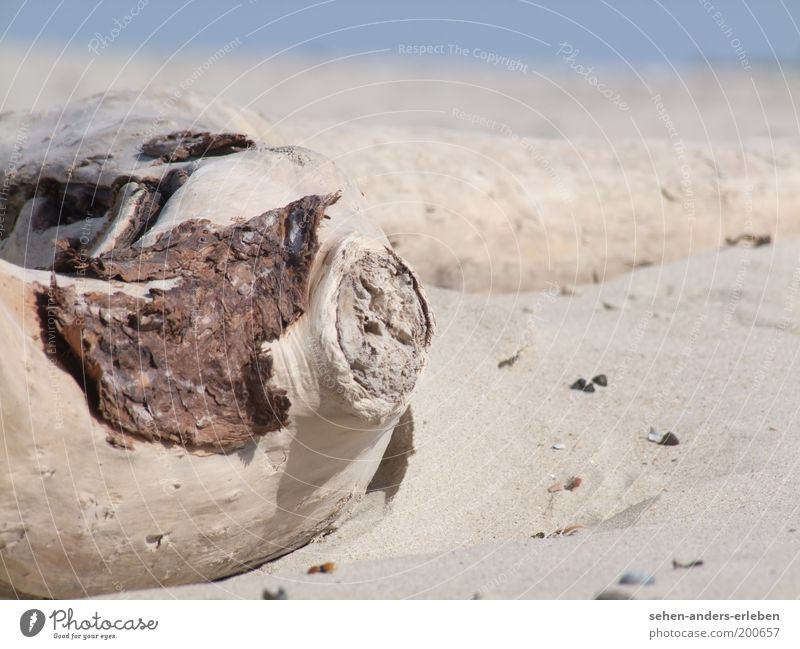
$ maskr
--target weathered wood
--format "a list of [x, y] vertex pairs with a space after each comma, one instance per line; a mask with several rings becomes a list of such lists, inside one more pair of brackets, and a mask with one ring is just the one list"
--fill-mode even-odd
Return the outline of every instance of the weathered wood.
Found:
[[[363, 196], [326, 158], [295, 147], [273, 149], [257, 142], [263, 128], [238, 129], [233, 109], [222, 109], [199, 123], [200, 101], [162, 123], [151, 117], [165, 97], [148, 96], [130, 121], [122, 110], [124, 96], [91, 101], [66, 109], [60, 130], [53, 113], [35, 117], [29, 132], [52, 133], [47, 149], [30, 148], [12, 178], [2, 206], [8, 225], [0, 251], [0, 315], [3, 457], [0, 463], [0, 580], [24, 594], [61, 597], [213, 579], [239, 572], [298, 547], [329, 528], [357, 502], [372, 477], [423, 368], [434, 324], [416, 275], [392, 250], [382, 232], [364, 216]], [[174, 133], [201, 134], [186, 147]], [[101, 164], [82, 158], [104, 150]], [[158, 126], [156, 134], [142, 128], [142, 120]]]

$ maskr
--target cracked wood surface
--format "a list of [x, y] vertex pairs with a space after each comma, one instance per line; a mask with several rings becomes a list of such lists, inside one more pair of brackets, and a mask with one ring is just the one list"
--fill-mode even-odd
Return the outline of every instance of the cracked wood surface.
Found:
[[151, 289], [147, 298], [137, 298], [122, 292], [78, 294], [74, 288], [50, 288], [55, 306], [50, 310], [70, 348], [79, 359], [98, 396], [98, 410], [105, 420], [124, 434], [230, 451], [251, 439], [287, 425], [290, 403], [284, 389], [271, 385], [272, 358], [265, 344], [276, 340], [306, 309], [310, 268], [319, 246], [317, 230], [326, 208], [340, 196], [310, 196], [242, 223], [220, 229], [203, 220], [184, 222], [146, 247], [116, 250], [89, 261], [84, 269], [88, 276], [132, 282], [180, 278], [178, 285], [168, 290]]

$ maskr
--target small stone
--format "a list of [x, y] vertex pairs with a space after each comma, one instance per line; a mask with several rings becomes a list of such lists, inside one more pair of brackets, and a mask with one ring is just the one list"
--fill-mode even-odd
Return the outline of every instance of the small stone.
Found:
[[595, 600], [629, 600], [636, 599], [629, 594], [618, 590], [606, 590], [598, 594], [595, 598]]
[[582, 378], [580, 378], [574, 382], [570, 387], [570, 389], [579, 390], [584, 390], [587, 384], [586, 380]]
[[320, 571], [323, 573], [334, 573], [337, 567], [334, 562], [324, 562], [320, 567]]
[[660, 442], [659, 441], [660, 445], [669, 446], [675, 446], [679, 444], [679, 438], [671, 432], [667, 432], [662, 438]]
[[262, 600], [289, 600], [288, 596], [286, 592], [283, 588], [279, 588], [277, 592], [273, 592], [265, 588], [262, 593]]
[[608, 383], [606, 374], [600, 374], [592, 378], [592, 382], [602, 387], [607, 387]]
[[648, 440], [657, 444], [667, 446], [675, 446], [680, 443], [678, 437], [670, 431], [664, 434], [659, 433], [652, 426], [647, 436]]
[[552, 445], [552, 449], [557, 450], [564, 450], [565, 448], [565, 444], [561, 443], [556, 443]]
[[584, 392], [591, 393], [595, 392], [595, 388], [593, 384], [592, 383], [588, 383], [583, 389]]
[[630, 571], [623, 574], [620, 578], [619, 583], [623, 585], [651, 585], [655, 583], [655, 579], [654, 576], [643, 571]]
[[551, 493], [555, 493], [562, 490], [563, 488], [562, 484], [561, 484], [557, 482], [549, 486], [548, 488], [548, 492]]
[[680, 562], [674, 559], [672, 560], [673, 569], [677, 569], [681, 568], [685, 569], [703, 566], [704, 564], [703, 560], [699, 559], [686, 562]]
[[569, 482], [565, 486], [564, 488], [569, 491], [573, 491], [581, 486], [583, 480], [579, 477], [575, 476], [576, 477], [571, 478]]

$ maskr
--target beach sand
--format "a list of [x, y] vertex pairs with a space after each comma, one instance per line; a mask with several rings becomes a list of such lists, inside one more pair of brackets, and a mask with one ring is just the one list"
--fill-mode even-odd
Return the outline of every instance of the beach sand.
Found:
[[[403, 482], [367, 494], [354, 515], [332, 534], [258, 570], [216, 583], [119, 595], [134, 597], [257, 597], [283, 588], [290, 598], [454, 597], [517, 598], [590, 598], [610, 589], [643, 598], [796, 598], [800, 592], [800, 516], [796, 496], [800, 487], [800, 458], [796, 450], [797, 403], [793, 384], [798, 368], [800, 245], [726, 249], [659, 267], [641, 269], [600, 286], [580, 286], [572, 296], [535, 292], [490, 298], [433, 289], [429, 292], [441, 324], [429, 367], [384, 472]], [[575, 378], [606, 374], [609, 385], [590, 394], [568, 389]], [[655, 583], [648, 586], [614, 586], [622, 574], [633, 569], [654, 575]], [[660, 446], [646, 439], [650, 426], [678, 436], [678, 446]], [[338, 565], [334, 574], [305, 575], [308, 567], [331, 560]], [[582, 479], [579, 489], [550, 493], [549, 486], [565, 484], [575, 475]], [[578, 525], [573, 535], [531, 538]], [[702, 559], [703, 566], [674, 569], [672, 559], [685, 563]], [[524, 349], [513, 365], [499, 368], [497, 363]]]
[[[651, 76], [649, 87], [618, 72], [618, 86], [630, 96], [630, 111], [620, 112], [567, 71], [532, 78], [455, 69], [444, 83], [400, 80], [441, 73], [404, 62], [371, 66], [345, 62], [303, 72], [310, 65], [299, 60], [257, 69], [226, 59], [193, 81], [192, 88], [260, 109], [272, 123], [268, 141], [307, 145], [333, 158], [358, 183], [399, 252], [418, 268], [440, 324], [428, 368], [370, 491], [338, 529], [295, 552], [248, 573], [213, 583], [114, 595], [123, 598], [259, 598], [282, 587], [290, 598], [592, 598], [609, 589], [640, 598], [794, 598], [800, 596], [800, 455], [796, 444], [798, 403], [795, 393], [800, 335], [800, 156], [797, 152], [797, 119], [784, 71], [760, 74], [757, 93], [739, 70]], [[187, 59], [160, 69], [156, 61], [101, 58], [86, 76], [84, 59], [55, 60], [48, 52], [21, 56], [17, 49], [1, 58], [4, 77], [47, 69], [40, 86], [18, 84], [2, 109], [54, 106], [66, 99], [115, 87], [178, 86], [198, 64]], [[609, 384], [590, 393], [569, 389], [574, 380], [605, 373]], [[652, 586], [619, 586], [619, 576], [632, 569], [654, 575]], [[756, 248], [724, 242], [741, 234], [770, 235], [770, 244]], [[677, 435], [678, 446], [660, 446], [646, 439], [650, 427]], [[678, 130], [673, 137], [653, 104], [653, 94], [661, 95]], [[306, 575], [308, 567], [332, 560], [335, 573]], [[457, 115], [467, 111], [509, 128], [479, 124]], [[672, 561], [703, 563], [692, 568], [674, 568]], [[579, 488], [562, 488], [577, 476]]]

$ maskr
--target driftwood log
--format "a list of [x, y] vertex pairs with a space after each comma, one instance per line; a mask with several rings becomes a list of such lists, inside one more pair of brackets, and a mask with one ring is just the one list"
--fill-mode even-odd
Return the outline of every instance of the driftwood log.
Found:
[[21, 594], [66, 597], [219, 578], [240, 572], [291, 550], [325, 532], [354, 505], [372, 478], [424, 365], [433, 330], [432, 316], [415, 273], [393, 252], [381, 230], [367, 219], [362, 194], [325, 158], [298, 147], [271, 148], [259, 142], [269, 126], [256, 115], [186, 96], [120, 94], [93, 98], [59, 112], [0, 116], [0, 161], [3, 171], [0, 199], [0, 361], [2, 445], [0, 449], [0, 580]]

